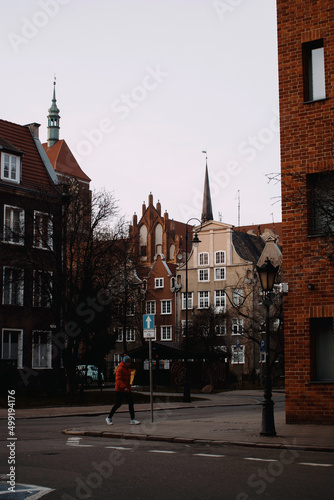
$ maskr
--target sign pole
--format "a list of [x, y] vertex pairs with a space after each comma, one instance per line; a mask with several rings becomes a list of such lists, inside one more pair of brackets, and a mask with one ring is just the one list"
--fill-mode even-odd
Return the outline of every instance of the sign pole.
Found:
[[151, 421], [153, 424], [153, 382], [152, 363], [152, 340], [150, 337], [149, 342], [149, 368], [150, 388], [150, 399], [151, 417]]

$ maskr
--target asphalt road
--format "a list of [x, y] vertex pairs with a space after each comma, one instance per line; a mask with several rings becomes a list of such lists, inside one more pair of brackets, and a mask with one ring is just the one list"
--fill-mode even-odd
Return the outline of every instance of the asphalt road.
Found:
[[[102, 438], [67, 436], [60, 431], [67, 427], [90, 425], [101, 422], [101, 416], [17, 420], [15, 451], [15, 494], [9, 493], [5, 475], [9, 472], [10, 448], [6, 437], [7, 421], [0, 421], [1, 442], [0, 455], [0, 472], [2, 480], [0, 491], [0, 500], [13, 499], [17, 500], [42, 498], [48, 500], [64, 500], [83, 499], [106, 500], [125, 497], [130, 500], [152, 499], [167, 500], [173, 499], [196, 500], [234, 499], [241, 500], [269, 498], [273, 500], [289, 499], [313, 500], [317, 498], [332, 500], [334, 487], [334, 453], [224, 446], [190, 445], [173, 443], [121, 440]], [[174, 410], [171, 418], [180, 418], [184, 411]], [[210, 416], [214, 408], [196, 410], [203, 416], [203, 410]], [[19, 484], [30, 485], [21, 487], [21, 494]], [[45, 490], [41, 488], [48, 488], [54, 491]]]

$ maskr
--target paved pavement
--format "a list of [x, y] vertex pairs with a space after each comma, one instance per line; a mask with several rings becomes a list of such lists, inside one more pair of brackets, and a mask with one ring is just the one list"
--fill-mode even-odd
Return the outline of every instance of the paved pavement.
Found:
[[[130, 425], [129, 419], [124, 424], [124, 418], [119, 418], [119, 413], [129, 413], [126, 405], [122, 406], [114, 416], [112, 426], [106, 425], [105, 418], [109, 412], [110, 406], [54, 407], [16, 410], [16, 418], [32, 418], [89, 415], [101, 415], [100, 419], [94, 419], [94, 425], [76, 426], [73, 419], [73, 427], [63, 430], [66, 435], [148, 440], [171, 442], [193, 443], [197, 442], [224, 445], [228, 444], [259, 447], [291, 448], [308, 450], [329, 451], [334, 451], [334, 426], [324, 425], [289, 425], [285, 423], [284, 392], [273, 392], [276, 436], [261, 436], [262, 408], [263, 392], [256, 390], [251, 391], [237, 391], [201, 396], [196, 394], [191, 403], [175, 402], [160, 402], [154, 403], [153, 416], [153, 423], [150, 404], [137, 404], [135, 408], [137, 418], [141, 421], [141, 425]], [[192, 418], [191, 408], [216, 407], [221, 408], [221, 412], [214, 412], [211, 417], [207, 411], [204, 417]], [[174, 409], [186, 408], [190, 411], [176, 420], [170, 417]], [[6, 410], [0, 409], [0, 419], [6, 418]], [[243, 411], [236, 409], [240, 405], [244, 406]]]

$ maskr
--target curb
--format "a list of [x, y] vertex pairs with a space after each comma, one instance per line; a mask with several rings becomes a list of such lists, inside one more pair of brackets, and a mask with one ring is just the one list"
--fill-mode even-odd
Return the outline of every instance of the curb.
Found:
[[159, 436], [154, 436], [143, 434], [116, 433], [104, 431], [100, 432], [96, 431], [79, 431], [68, 429], [66, 429], [61, 432], [66, 435], [84, 436], [117, 439], [166, 442], [184, 444], [195, 444], [221, 446], [238, 446], [258, 448], [287, 449], [302, 451], [334, 452], [334, 447], [329, 447], [305, 445], [293, 445], [278, 443], [265, 443], [241, 441], [232, 441], [210, 440], [191, 438]]

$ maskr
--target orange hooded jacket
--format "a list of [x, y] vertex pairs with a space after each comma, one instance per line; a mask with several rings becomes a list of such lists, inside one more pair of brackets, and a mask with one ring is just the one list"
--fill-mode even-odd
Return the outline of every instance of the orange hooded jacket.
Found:
[[120, 392], [125, 392], [125, 390], [131, 391], [131, 386], [130, 382], [131, 376], [131, 368], [126, 365], [123, 361], [121, 361], [117, 369], [115, 379], [115, 391]]

